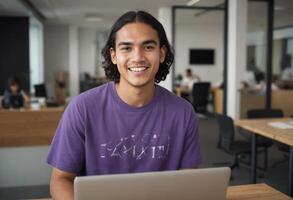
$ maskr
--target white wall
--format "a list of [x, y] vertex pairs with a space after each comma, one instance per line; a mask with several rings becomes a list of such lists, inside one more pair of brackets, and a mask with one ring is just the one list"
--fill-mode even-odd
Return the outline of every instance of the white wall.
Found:
[[80, 27], [78, 36], [79, 44], [79, 72], [81, 73], [86, 72], [90, 74], [90, 75], [94, 75], [96, 71], [96, 53], [97, 55], [96, 48], [96, 30], [90, 29], [81, 28]]
[[[266, 40], [266, 34], [262, 31], [257, 31], [255, 32], [251, 32], [247, 34], [247, 44], [250, 45], [256, 46], [256, 66], [261, 70], [264, 72], [266, 71], [266, 47], [267, 49]], [[280, 74], [281, 72], [281, 60], [282, 42], [281, 40], [285, 38], [289, 38], [293, 37], [293, 28], [283, 28], [285, 29], [280, 29], [274, 30], [273, 53], [273, 74]], [[289, 44], [289, 53], [293, 54], [293, 45], [291, 45], [291, 50]]]
[[[65, 25], [45, 25], [45, 72], [46, 76], [45, 77], [48, 90], [49, 96], [54, 96], [54, 74], [59, 71], [66, 70], [69, 74], [69, 82], [70, 96], [76, 96], [79, 92], [79, 74], [83, 72], [87, 72], [94, 76], [97, 72], [97, 54], [101, 52], [97, 52], [97, 31], [93, 29], [88, 29]], [[104, 75], [103, 69], [100, 69], [99, 75]]]
[[69, 27], [66, 25], [45, 25], [44, 28], [44, 51], [45, 57], [44, 55], [45, 71], [45, 80], [47, 88], [48, 95], [49, 97], [54, 96], [55, 96], [54, 87], [54, 81], [55, 83], [54, 74], [60, 70], [64, 70], [68, 71], [69, 67]]
[[[214, 25], [216, 24], [207, 25], [203, 25], [181, 24], [176, 24], [176, 28], [175, 43], [176, 47], [175, 54], [176, 75], [177, 73], [184, 74], [186, 68], [191, 68], [195, 74], [199, 75], [203, 81], [210, 81], [214, 84], [222, 80], [223, 74], [222, 75], [223, 67], [223, 24]], [[210, 48], [215, 49], [215, 65], [189, 65], [189, 48]]]
[[[158, 12], [158, 19], [162, 24], [165, 30], [168, 40], [171, 45], [172, 41], [172, 12], [171, 8], [167, 8], [160, 8]], [[171, 91], [172, 91], [172, 87], [173, 71], [173, 66], [171, 66], [169, 73], [166, 78], [165, 80], [160, 82], [159, 85]]]
[[69, 66], [68, 70], [69, 74], [69, 93], [70, 97], [73, 97], [79, 94], [79, 52], [78, 33], [78, 27], [74, 26], [70, 26], [69, 29]]

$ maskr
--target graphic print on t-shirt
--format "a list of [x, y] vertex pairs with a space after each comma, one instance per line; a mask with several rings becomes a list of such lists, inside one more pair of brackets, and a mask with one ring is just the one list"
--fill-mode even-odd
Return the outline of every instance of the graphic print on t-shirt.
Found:
[[143, 158], [158, 159], [163, 159], [168, 155], [170, 143], [170, 137], [171, 136], [167, 135], [163, 137], [158, 134], [150, 134], [146, 133], [148, 134], [143, 134], [140, 138], [137, 134], [132, 134], [126, 137], [122, 137], [116, 140], [100, 144], [100, 158], [109, 158], [113, 157], [120, 158], [132, 158], [136, 160], [139, 160]]

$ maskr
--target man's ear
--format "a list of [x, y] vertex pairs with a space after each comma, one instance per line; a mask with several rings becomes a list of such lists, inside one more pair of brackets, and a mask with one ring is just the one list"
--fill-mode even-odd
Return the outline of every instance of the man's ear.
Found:
[[163, 63], [165, 60], [166, 55], [167, 51], [167, 49], [165, 45], [163, 45], [160, 49], [160, 63]]
[[114, 49], [113, 48], [109, 48], [111, 49], [108, 51], [110, 51], [111, 59], [112, 63], [116, 65], [117, 64], [116, 57], [116, 53]]

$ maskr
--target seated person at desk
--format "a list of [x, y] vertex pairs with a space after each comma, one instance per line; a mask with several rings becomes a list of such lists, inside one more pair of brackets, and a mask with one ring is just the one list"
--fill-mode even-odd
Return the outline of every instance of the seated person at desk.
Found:
[[186, 72], [184, 77], [183, 78], [181, 85], [181, 87], [186, 88], [190, 91], [191, 91], [194, 83], [199, 82], [200, 82], [200, 77], [194, 74], [193, 73], [191, 69], [189, 68], [187, 68], [185, 72]]
[[24, 102], [25, 103], [29, 101], [29, 98], [21, 88], [19, 79], [15, 77], [11, 77], [8, 81], [8, 87], [4, 92], [2, 103], [2, 107], [5, 108], [20, 108], [24, 106]]
[[[266, 92], [266, 82], [264, 73], [261, 72], [256, 75], [256, 79], [257, 85], [253, 88], [260, 91], [261, 92]], [[275, 85], [276, 84], [272, 82], [271, 84], [271, 88], [272, 90], [276, 90], [279, 88]]]
[[292, 80], [293, 82], [293, 71], [292, 56], [290, 55], [286, 55], [285, 69], [284, 70], [282, 73], [281, 78], [281, 80]]
[[[243, 89], [244, 89], [249, 92], [249, 91], [254, 92], [258, 92], [262, 94], [264, 94], [266, 91], [266, 83], [267, 85], [265, 78], [265, 76], [263, 72], [262, 72], [255, 74], [255, 77], [257, 84], [251, 87], [249, 86], [245, 87], [244, 85]], [[275, 83], [271, 83], [271, 89], [273, 90], [277, 90], [278, 88]]]
[[177, 95], [178, 95], [185, 99], [189, 101], [191, 101], [190, 96], [193, 86], [194, 83], [199, 82], [200, 82], [200, 80], [199, 76], [196, 75], [191, 72], [193, 71], [189, 68], [185, 70], [185, 75], [182, 80], [181, 84], [179, 88], [177, 88]]
[[102, 52], [104, 59], [103, 66], [106, 76], [112, 81], [101, 86], [86, 91], [73, 99], [67, 107], [60, 122], [47, 157], [47, 161], [53, 168], [50, 187], [53, 199], [73, 199], [73, 180], [77, 176], [143, 172], [185, 169], [186, 168], [196, 168], [201, 162], [198, 128], [198, 121], [194, 112], [192, 105], [156, 84], [165, 79], [173, 62], [174, 56], [161, 23], [151, 15], [143, 11], [132, 11], [126, 13], [119, 18], [112, 27], [108, 40]]

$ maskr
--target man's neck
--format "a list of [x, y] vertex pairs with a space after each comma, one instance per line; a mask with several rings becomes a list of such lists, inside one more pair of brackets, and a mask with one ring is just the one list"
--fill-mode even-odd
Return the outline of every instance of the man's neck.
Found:
[[118, 96], [127, 104], [131, 106], [137, 107], [141, 107], [148, 104], [153, 99], [155, 92], [155, 84], [151, 85], [148, 85], [140, 87], [125, 87], [123, 83], [119, 82], [121, 83], [116, 83], [115, 86]]

